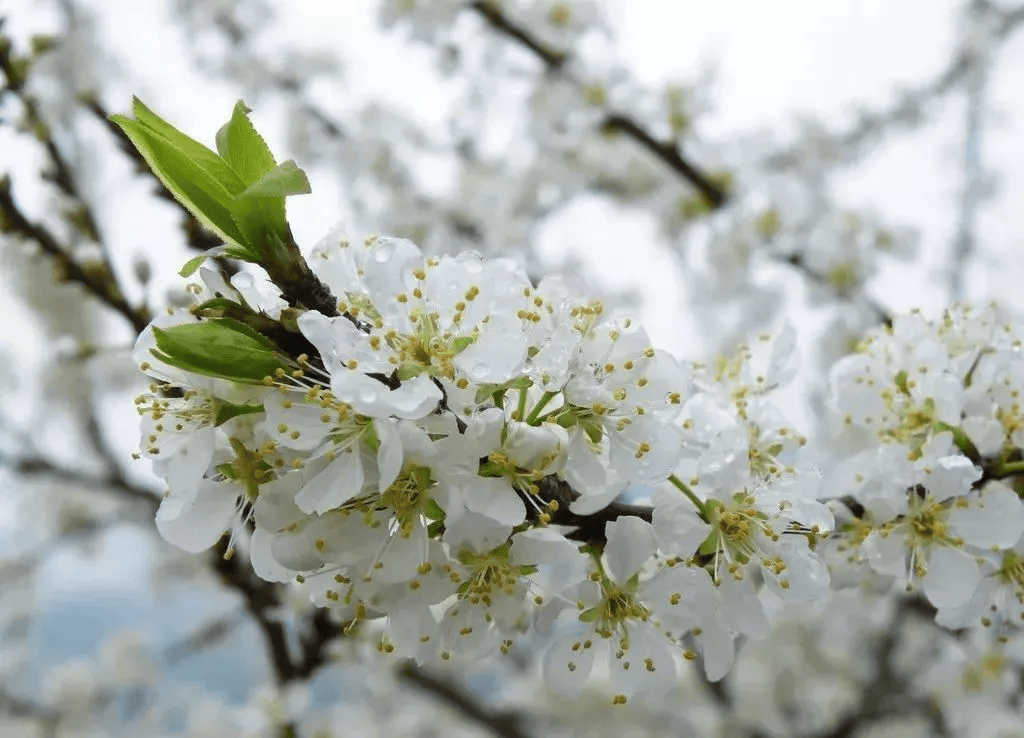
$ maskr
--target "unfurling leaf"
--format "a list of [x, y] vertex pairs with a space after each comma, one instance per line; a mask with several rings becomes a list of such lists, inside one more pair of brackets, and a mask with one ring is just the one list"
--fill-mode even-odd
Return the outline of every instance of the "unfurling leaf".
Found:
[[226, 318], [217, 318], [200, 322], [174, 326], [166, 329], [153, 328], [157, 349], [150, 350], [156, 358], [170, 365], [193, 373], [247, 383], [258, 383], [268, 376], [273, 376], [278, 369], [289, 370], [289, 362], [273, 343], [244, 323]]

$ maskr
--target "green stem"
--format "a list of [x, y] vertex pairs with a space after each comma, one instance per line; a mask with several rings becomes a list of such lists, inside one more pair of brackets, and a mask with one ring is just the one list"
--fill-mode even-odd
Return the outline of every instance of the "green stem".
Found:
[[697, 508], [703, 521], [709, 523], [709, 517], [705, 503], [701, 501], [689, 487], [673, 474], [669, 476], [668, 480], [687, 497]]
[[557, 393], [546, 391], [540, 398], [528, 417], [526, 418], [525, 422], [530, 425], [537, 425], [539, 416], [544, 407], [555, 397]]
[[1020, 474], [1024, 474], [1024, 461], [1016, 461], [1014, 462], [1004, 462], [994, 465], [989, 472], [992, 478], [1000, 478]]
[[523, 419], [526, 413], [527, 393], [527, 389], [520, 389], [517, 410], [519, 419]]
[[939, 432], [948, 431], [952, 433], [955, 445], [969, 458], [973, 461], [977, 461], [980, 457], [977, 448], [961, 428], [939, 421], [934, 421], [933, 428]]

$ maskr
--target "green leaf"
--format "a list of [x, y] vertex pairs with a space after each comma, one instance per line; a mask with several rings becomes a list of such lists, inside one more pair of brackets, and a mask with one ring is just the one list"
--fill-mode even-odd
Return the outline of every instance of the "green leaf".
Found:
[[290, 195], [309, 194], [311, 190], [310, 184], [304, 171], [292, 160], [287, 160], [264, 174], [258, 180], [254, 181], [239, 195], [239, 199], [254, 197], [278, 197], [282, 198]]
[[283, 242], [281, 234], [288, 233], [283, 198], [253, 196], [237, 199], [232, 205], [233, 220], [252, 248], [257, 262], [263, 264], [274, 261], [274, 255], [282, 253], [281, 246]]
[[207, 251], [188, 260], [179, 272], [179, 275], [186, 278], [192, 276], [210, 255]]
[[443, 521], [445, 517], [444, 511], [434, 499], [430, 499], [423, 508], [423, 512], [428, 519], [435, 521]]
[[220, 401], [218, 405], [215, 422], [215, 426], [219, 426], [231, 419], [241, 415], [259, 413], [264, 411], [263, 404], [250, 404], [236, 405]]
[[167, 364], [201, 375], [217, 377], [239, 382], [260, 383], [264, 377], [273, 375], [277, 369], [288, 369], [288, 364], [273, 343], [245, 324], [228, 318], [217, 318], [200, 322], [180, 325], [165, 329], [153, 328], [157, 349], [150, 349], [154, 356]]
[[229, 165], [245, 186], [249, 186], [257, 182], [275, 168], [275, 160], [265, 141], [256, 131], [247, 115], [251, 111], [240, 99], [234, 107], [231, 120], [220, 129], [216, 135], [216, 145], [221, 158]]
[[[238, 194], [245, 186], [226, 161], [209, 148], [183, 133], [154, 113], [137, 98], [133, 96], [133, 112], [138, 125], [163, 138], [193, 161], [201, 168], [206, 171], [233, 195]], [[111, 116], [127, 120], [123, 116]]]
[[[224, 240], [248, 251], [244, 238], [233, 217], [235, 197], [243, 188], [236, 175], [218, 158], [222, 166], [203, 168], [210, 160], [205, 157], [193, 157], [189, 152], [190, 146], [183, 149], [178, 146], [183, 139], [192, 140], [180, 133], [174, 141], [140, 123], [121, 116], [111, 116], [112, 121], [119, 125], [136, 147], [156, 176], [178, 201], [204, 225]], [[213, 152], [208, 153], [215, 158]]]
[[119, 115], [111, 116], [111, 120], [121, 127], [161, 182], [181, 204], [205, 226], [225, 241], [227, 248], [218, 248], [189, 260], [181, 270], [182, 277], [192, 275], [206, 257], [220, 255], [268, 265], [288, 263], [296, 258], [296, 250], [285, 215], [284, 197], [311, 192], [308, 179], [295, 162], [290, 160], [278, 165], [264, 139], [257, 133], [248, 116], [248, 109], [241, 100], [234, 107], [231, 118], [217, 133], [215, 152], [176, 129], [135, 98], [133, 106], [135, 120]]
[[223, 245], [211, 248], [199, 255], [188, 260], [179, 272], [180, 276], [188, 277], [193, 275], [207, 258], [226, 257], [246, 261], [255, 262], [254, 254], [248, 250], [238, 246]]

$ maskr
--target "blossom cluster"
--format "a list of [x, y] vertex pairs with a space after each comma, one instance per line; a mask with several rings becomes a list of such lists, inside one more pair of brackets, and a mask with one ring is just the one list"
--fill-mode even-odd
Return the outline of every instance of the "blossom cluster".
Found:
[[[422, 660], [457, 661], [512, 651], [517, 640], [540, 633], [548, 640], [542, 667], [552, 690], [577, 695], [596, 668], [609, 676], [617, 701], [672, 690], [682, 662], [699, 658], [708, 679], [721, 680], [733, 665], [737, 636], [765, 637], [788, 605], [819, 601], [837, 588], [874, 579], [924, 593], [944, 627], [984, 626], [1002, 640], [1024, 615], [1023, 510], [1013, 478], [1024, 471], [1019, 395], [1024, 369], [1017, 340], [995, 311], [953, 310], [935, 323], [914, 312], [868, 338], [832, 370], [832, 404], [836, 428], [830, 449], [815, 449], [786, 421], [775, 394], [798, 370], [795, 330], [763, 336], [710, 363], [685, 366], [652, 346], [642, 327], [608, 310], [571, 277], [547, 277], [535, 286], [514, 262], [470, 253], [427, 258], [410, 240], [377, 237], [355, 244], [334, 233], [313, 251], [312, 267], [337, 298], [335, 315], [290, 307], [272, 283], [243, 272], [230, 279], [203, 268], [191, 308], [168, 311], [139, 337], [136, 355], [154, 381], [136, 403], [143, 420], [141, 452], [169, 485], [156, 519], [163, 537], [188, 551], [204, 551], [228, 533], [228, 555], [241, 540], [256, 574], [270, 582], [290, 582], [346, 624], [372, 621], [379, 651]], [[238, 324], [227, 341], [218, 333], [195, 333], [214, 348], [188, 346], [189, 330]]]
[[[764, 337], [712, 366], [685, 367], [652, 346], [644, 330], [628, 318], [610, 313], [569, 277], [544, 278], [536, 287], [514, 262], [475, 255], [425, 257], [410, 240], [376, 237], [357, 244], [333, 235], [314, 250], [311, 266], [338, 298], [336, 316], [289, 307], [273, 284], [242, 272], [228, 281], [203, 268], [192, 308], [168, 311], [140, 336], [135, 352], [154, 382], [136, 401], [143, 423], [141, 452], [169, 485], [156, 519], [163, 537], [188, 551], [204, 551], [230, 532], [229, 553], [243, 540], [256, 574], [269, 581], [293, 582], [344, 622], [375, 621], [381, 652], [429, 660], [473, 659], [510, 650], [522, 636], [543, 631], [551, 643], [542, 661], [553, 689], [574, 695], [598, 665], [610, 675], [617, 700], [664, 693], [675, 685], [679, 662], [701, 656], [709, 679], [718, 680], [730, 670], [737, 635], [764, 636], [778, 603], [809, 601], [828, 593], [828, 570], [814, 549], [832, 525], [831, 511], [818, 499], [819, 472], [799, 459], [805, 440], [785, 423], [771, 396], [794, 372], [794, 332]], [[237, 370], [199, 370], [189, 357], [209, 349], [180, 343], [192, 328], [218, 327], [231, 315], [243, 317], [273, 339], [273, 359], [261, 348]], [[619, 514], [623, 492], [650, 499]], [[260, 376], [265, 359], [276, 366]]]
[[891, 328], [871, 334], [855, 353], [837, 362], [832, 371], [832, 399], [837, 416], [836, 447], [842, 449], [822, 493], [843, 501], [848, 512], [834, 543], [837, 555], [836, 566], [867, 567], [880, 574], [895, 577], [909, 592], [919, 587], [938, 611], [937, 622], [948, 627], [991, 626], [996, 637], [1003, 638], [1024, 619], [1024, 572], [1020, 542], [1024, 519], [1020, 498], [1022, 422], [1020, 395], [1024, 373], [1019, 339], [995, 306], [979, 311], [959, 306], [932, 322], [917, 312], [895, 318]]

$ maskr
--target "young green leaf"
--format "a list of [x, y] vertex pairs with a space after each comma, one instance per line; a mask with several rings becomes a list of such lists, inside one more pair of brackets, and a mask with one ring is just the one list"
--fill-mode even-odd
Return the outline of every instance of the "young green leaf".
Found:
[[[137, 98], [133, 96], [133, 112], [137, 124], [164, 138], [217, 181], [233, 195], [244, 189], [245, 184], [223, 158], [209, 148], [185, 134], [154, 113]], [[111, 116], [119, 119], [124, 116]]]
[[271, 376], [279, 369], [288, 369], [285, 357], [278, 352], [272, 342], [242, 322], [226, 318], [217, 318], [195, 323], [184, 324], [165, 329], [153, 328], [157, 348], [150, 351], [156, 358], [172, 366], [198, 374], [249, 383], [259, 383], [267, 376]]
[[312, 191], [309, 182], [303, 170], [292, 160], [287, 160], [266, 173], [257, 180], [251, 183], [241, 194], [238, 198], [257, 197], [283, 197], [300, 194], [308, 194]]
[[245, 404], [237, 405], [218, 400], [215, 422], [215, 426], [219, 426], [231, 419], [241, 415], [259, 413], [264, 411], [263, 405], [259, 404]]
[[176, 145], [188, 137], [180, 135], [173, 141], [141, 123], [122, 116], [111, 116], [112, 120], [122, 128], [160, 181], [200, 222], [226, 241], [245, 249], [244, 238], [233, 217], [235, 196], [244, 188], [231, 170], [225, 167], [203, 168], [210, 161], [204, 157], [196, 158]]
[[246, 187], [258, 181], [274, 169], [276, 164], [273, 155], [264, 140], [256, 131], [247, 115], [250, 111], [240, 99], [234, 107], [231, 120], [220, 129], [216, 136], [216, 145], [221, 158], [229, 165]]

